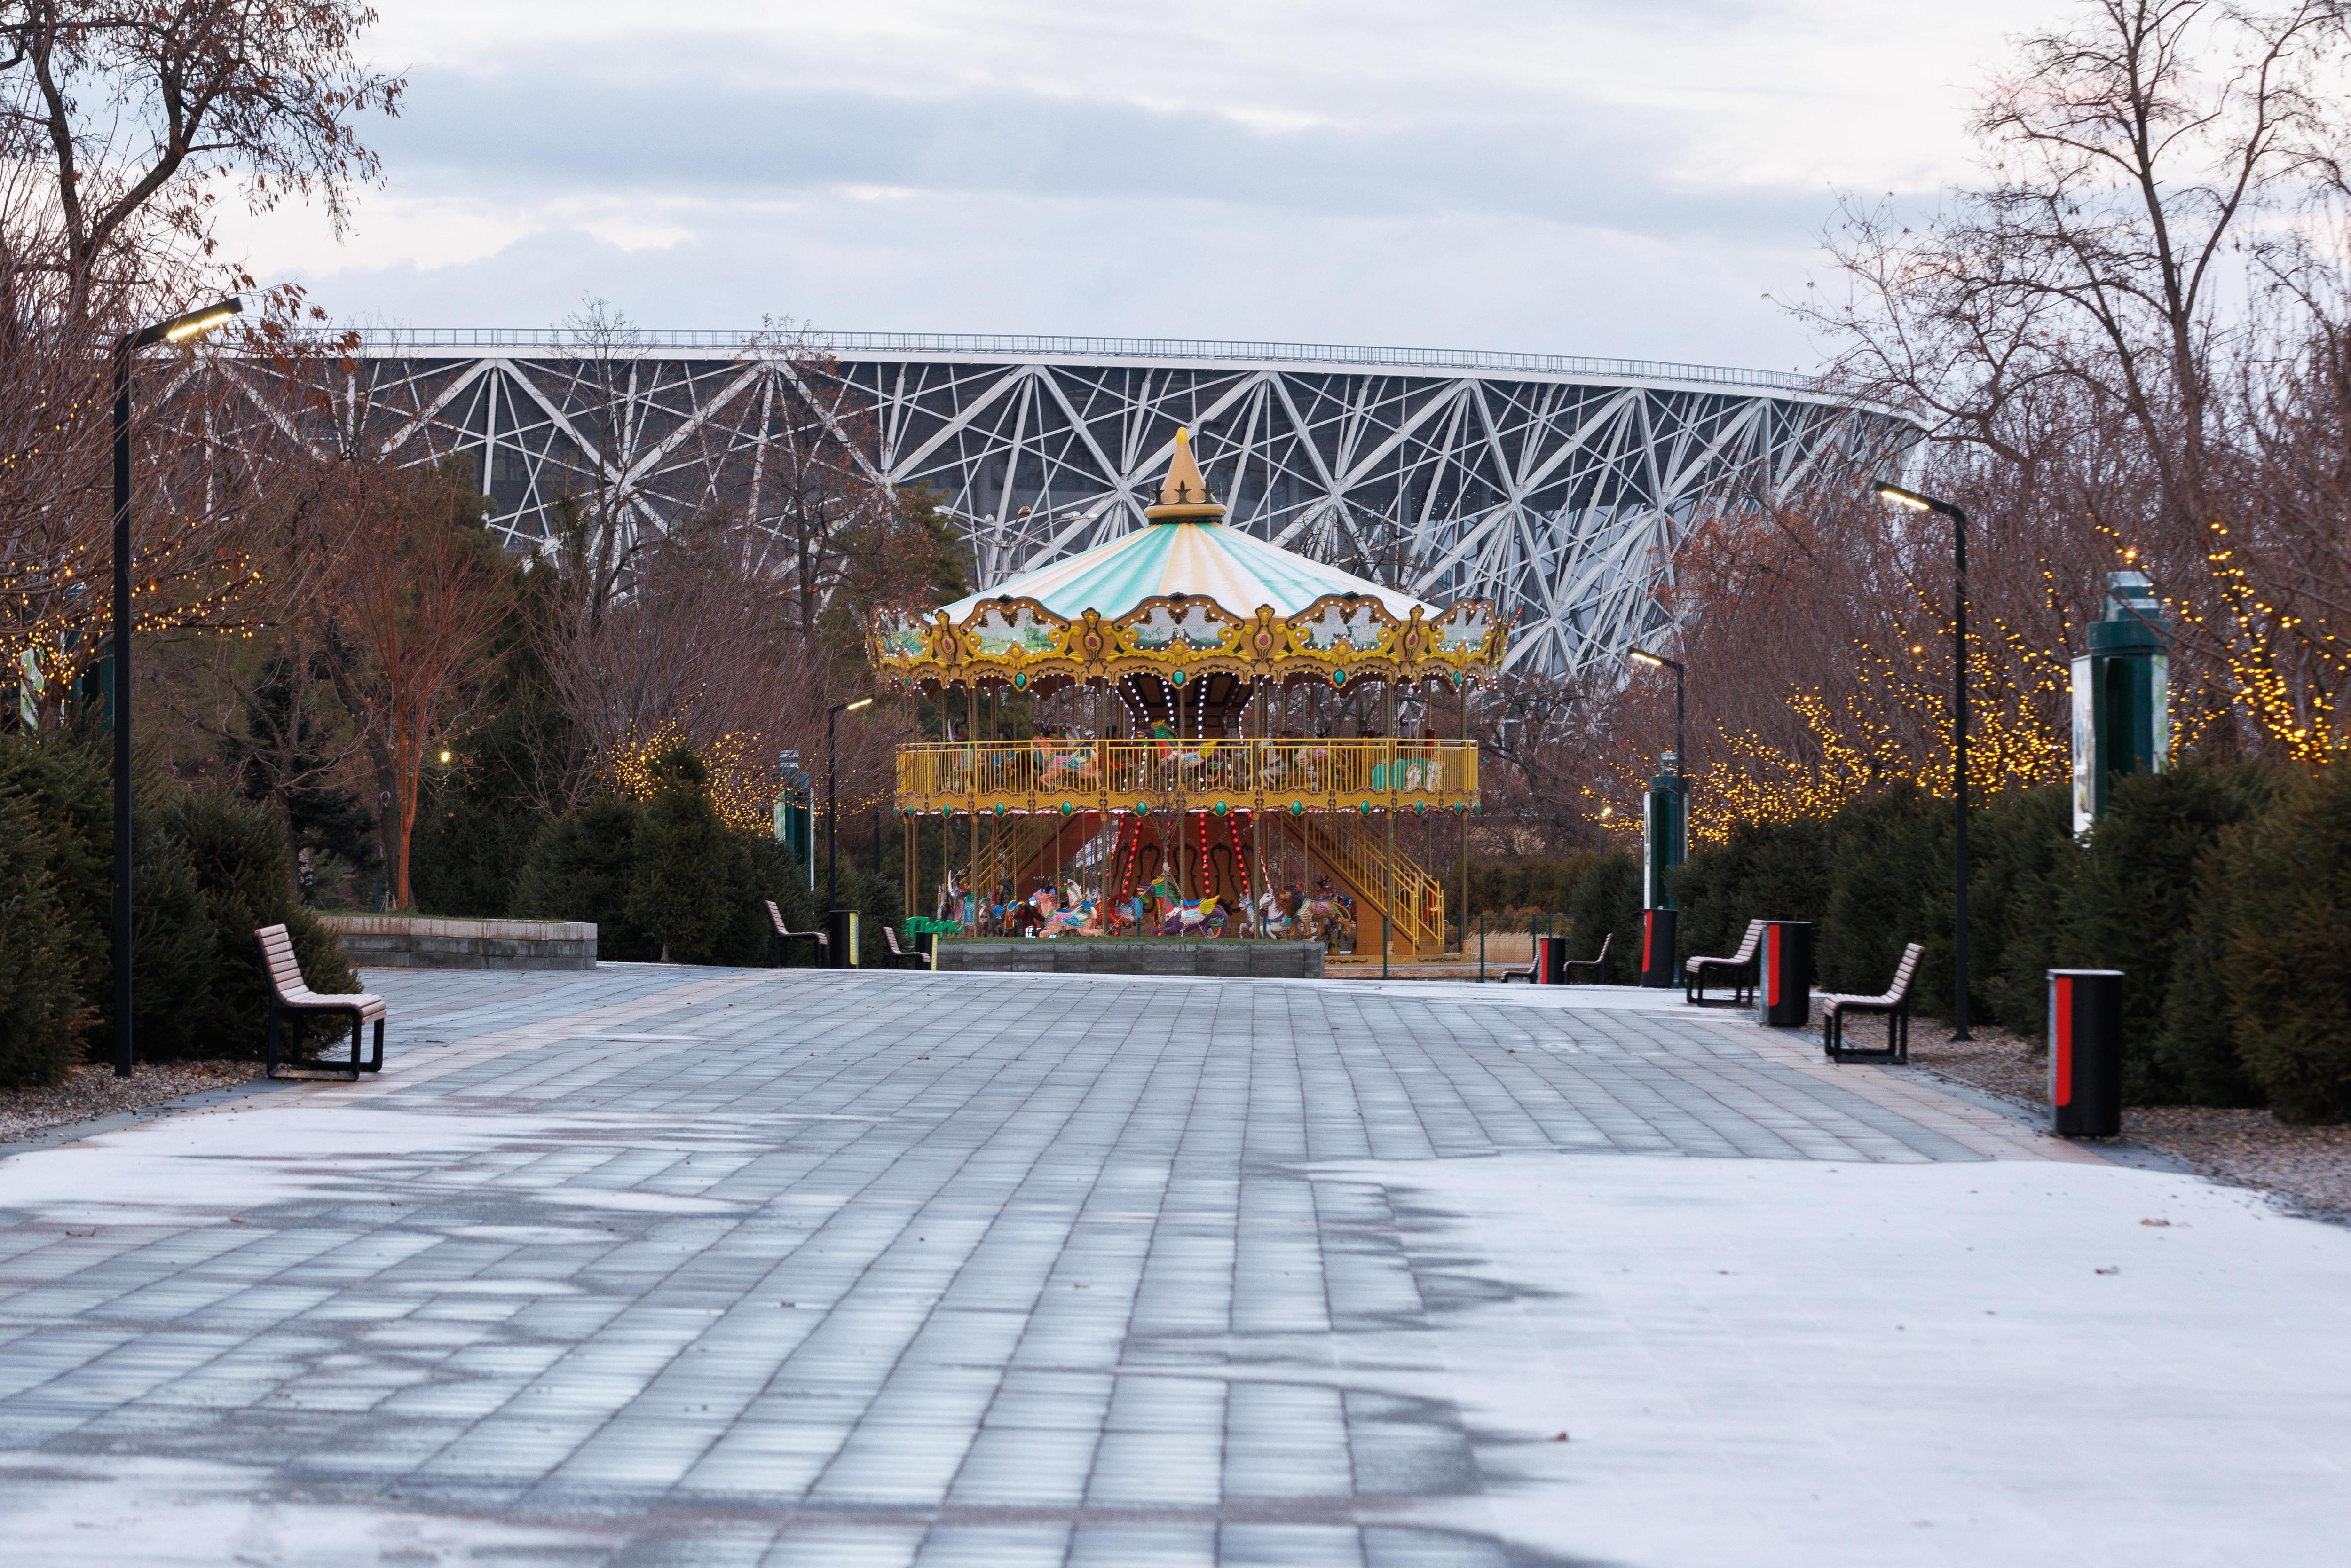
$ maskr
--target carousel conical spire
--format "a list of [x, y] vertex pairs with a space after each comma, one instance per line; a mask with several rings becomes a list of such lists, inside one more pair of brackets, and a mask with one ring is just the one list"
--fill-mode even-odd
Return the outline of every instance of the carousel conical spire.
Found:
[[1182, 521], [1213, 521], [1225, 516], [1225, 508], [1213, 500], [1191, 451], [1187, 429], [1179, 426], [1170, 467], [1163, 484], [1159, 504], [1145, 509], [1144, 517], [1154, 522]]

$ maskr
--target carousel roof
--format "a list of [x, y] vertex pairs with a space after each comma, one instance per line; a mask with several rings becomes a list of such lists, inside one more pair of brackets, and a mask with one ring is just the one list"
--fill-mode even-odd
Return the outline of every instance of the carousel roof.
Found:
[[942, 607], [957, 624], [983, 604], [1006, 598], [1033, 600], [1055, 616], [1072, 621], [1089, 610], [1113, 620], [1155, 597], [1204, 596], [1238, 617], [1268, 605], [1280, 617], [1295, 616], [1329, 595], [1374, 598], [1398, 621], [1408, 620], [1416, 608], [1435, 620], [1438, 607], [1253, 538], [1221, 522], [1224, 508], [1210, 499], [1188, 444], [1188, 432], [1179, 430], [1176, 452], [1159, 504], [1147, 509], [1148, 527], [1122, 538], [1032, 570]]

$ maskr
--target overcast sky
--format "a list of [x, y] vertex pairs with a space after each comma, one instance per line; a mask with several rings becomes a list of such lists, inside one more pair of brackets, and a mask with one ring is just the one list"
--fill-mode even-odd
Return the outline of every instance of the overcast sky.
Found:
[[1817, 351], [1766, 297], [1802, 290], [1836, 190], [1926, 196], [1966, 170], [1965, 117], [1976, 86], [2008, 57], [2005, 38], [2061, 9], [2023, 0], [1264, 0], [1140, 5], [1119, 0], [691, 0], [665, 6], [590, 0], [381, 0], [374, 58], [410, 76], [403, 118], [366, 127], [387, 169], [345, 245], [301, 211], [240, 226], [235, 239], [263, 280], [298, 276], [338, 318], [370, 325], [543, 327], [600, 296], [644, 327], [751, 327], [772, 316], [833, 329], [1182, 336], [1521, 350], [1809, 370]]

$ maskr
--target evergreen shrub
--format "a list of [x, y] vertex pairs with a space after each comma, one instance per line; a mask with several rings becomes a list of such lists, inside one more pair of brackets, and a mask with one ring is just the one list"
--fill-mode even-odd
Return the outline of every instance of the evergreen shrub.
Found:
[[79, 1060], [89, 1013], [83, 992], [81, 957], [52, 881], [50, 841], [29, 798], [0, 788], [0, 953], [6, 956], [0, 964], [0, 1087], [15, 1088], [56, 1082]]
[[[266, 1024], [264, 983], [254, 930], [264, 925], [287, 924], [309, 984], [320, 991], [356, 991], [357, 980], [335, 941], [296, 900], [282, 821], [273, 810], [217, 790], [188, 790], [160, 774], [141, 771], [133, 807], [133, 1047], [140, 1061], [259, 1054]], [[23, 844], [38, 851], [55, 902], [55, 942], [71, 959], [80, 1048], [104, 1051], [111, 1035], [112, 792], [110, 761], [103, 736], [76, 730], [0, 740], [0, 795], [12, 795], [24, 809]]]
[[1569, 957], [1584, 961], [1599, 954], [1604, 937], [1611, 937], [1602, 979], [1612, 984], [1637, 984], [1642, 931], [1642, 867], [1639, 856], [1631, 853], [1613, 852], [1597, 855], [1567, 902]]
[[631, 873], [624, 905], [630, 919], [656, 945], [658, 961], [704, 962], [727, 921], [730, 864], [725, 826], [709, 795], [707, 769], [690, 749], [676, 746], [654, 760], [653, 770], [657, 782], [653, 798], [640, 806], [634, 824]]
[[[727, 831], [711, 810], [701, 786], [678, 785], [666, 801], [595, 800], [541, 826], [516, 884], [514, 912], [522, 917], [589, 921], [597, 925], [599, 956], [608, 961], [655, 961], [662, 954], [653, 920], [672, 907], [707, 924], [687, 931], [691, 943], [673, 933], [673, 961], [761, 967], [774, 962], [772, 929], [764, 901], [774, 900], [791, 929], [818, 927], [823, 880], [811, 894], [805, 867], [769, 833]], [[884, 949], [879, 922], [901, 920], [903, 896], [894, 877], [874, 878], [843, 857], [841, 883], [843, 906], [862, 910], [862, 960], [872, 964]], [[811, 963], [810, 944], [792, 944], [783, 957], [787, 965]], [[701, 796], [701, 806], [684, 796], [687, 789]]]
[[2213, 857], [2216, 876], [2228, 890], [2229, 935], [2224, 948], [2225, 987], [2233, 1004], [2235, 1040], [2243, 1069], [2281, 1120], [2318, 1123], [2351, 1121], [2351, 758], [2340, 758], [2308, 778], [2296, 780], [2269, 814], [2233, 830]]
[[[2277, 793], [2276, 774], [2258, 765], [2189, 764], [2163, 773], [2116, 779], [2110, 803], [2081, 855], [2058, 959], [2061, 966], [2109, 968], [2124, 971], [2125, 1103], [2252, 1103], [2252, 1086], [2237, 1077], [2229, 1042], [2187, 1009], [2173, 1016], [2167, 997], [2179, 981], [2183, 943], [2198, 926], [2199, 864], [2228, 828], [2263, 811]], [[2215, 988], [2195, 965], [2212, 956], [2208, 924], [2205, 941], [2188, 946], [2189, 989], [2209, 996]]]
[[[353, 993], [362, 988], [336, 939], [295, 896], [283, 826], [274, 812], [217, 790], [194, 790], [160, 804], [161, 831], [186, 857], [194, 897], [194, 917], [187, 925], [195, 945], [185, 964], [203, 979], [176, 997], [159, 995], [149, 1000], [143, 948], [139, 953], [141, 997], [137, 1039], [141, 1057], [258, 1055], [264, 1049], [268, 990], [256, 933], [262, 926], [285, 924], [308, 986], [320, 993]], [[289, 1048], [346, 1038], [349, 1023], [324, 1019], [308, 1020]], [[146, 1022], [151, 1007], [159, 1014], [155, 1023]]]

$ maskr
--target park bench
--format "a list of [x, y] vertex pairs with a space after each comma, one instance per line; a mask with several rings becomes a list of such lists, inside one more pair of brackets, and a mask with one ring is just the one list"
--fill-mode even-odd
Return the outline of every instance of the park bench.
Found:
[[[279, 1078], [279, 1029], [281, 1014], [340, 1013], [350, 1016], [351, 1030], [351, 1057], [347, 1067], [336, 1063], [333, 1071], [348, 1073], [350, 1082], [357, 1082], [362, 1071], [379, 1071], [382, 1064], [386, 1007], [381, 998], [368, 993], [324, 994], [312, 991], [305, 981], [287, 926], [281, 924], [256, 929], [270, 994], [266, 1022], [266, 1076]], [[373, 1023], [372, 1060], [361, 1061], [361, 1030], [367, 1022]], [[319, 1074], [291, 1071], [287, 1076], [309, 1078]]]
[[1531, 921], [1529, 936], [1531, 956], [1530, 964], [1523, 968], [1505, 968], [1499, 977], [1501, 983], [1517, 980], [1531, 984], [1539, 983], [1542, 947], [1541, 941], [1533, 932]]
[[[1592, 960], [1566, 960], [1562, 963], [1562, 983], [1573, 983], [1567, 972], [1581, 968], [1592, 968], [1596, 977], [1604, 978], [1604, 962], [1614, 936], [1612, 932], [1604, 935], [1599, 954]], [[1505, 969], [1500, 977], [1504, 983], [1516, 979], [1531, 983], [1538, 983], [1541, 955], [1540, 941], [1535, 944], [1534, 960], [1525, 969]]]
[[[1907, 1063], [1909, 991], [1923, 952], [1921, 944], [1907, 944], [1887, 991], [1875, 996], [1824, 993], [1820, 998], [1824, 1009], [1823, 1038], [1826, 1053], [1832, 1061], [1862, 1060]], [[1882, 1050], [1857, 1050], [1844, 1044], [1844, 1021], [1848, 1013], [1880, 1012], [1887, 1016], [1887, 1045]]]
[[1726, 976], [1734, 988], [1733, 1006], [1744, 1005], [1750, 999], [1759, 967], [1758, 957], [1766, 921], [1760, 919], [1750, 921], [1737, 951], [1729, 956], [1698, 956], [1687, 959], [1685, 993], [1687, 1003], [1705, 1006], [1705, 990], [1708, 975], [1719, 972]]
[[1598, 953], [1591, 960], [1564, 960], [1561, 966], [1562, 972], [1562, 984], [1573, 984], [1573, 972], [1579, 969], [1589, 969], [1593, 971], [1594, 983], [1604, 982], [1604, 965], [1613, 938], [1613, 931], [1604, 935], [1604, 941]]
[[894, 927], [885, 925], [883, 928], [888, 950], [887, 965], [893, 967], [929, 970], [932, 967], [929, 956], [919, 949], [907, 949], [901, 946]]
[[765, 900], [765, 906], [769, 915], [773, 933], [772, 950], [775, 964], [778, 967], [782, 965], [785, 942], [789, 940], [807, 939], [815, 943], [820, 967], [829, 948], [829, 936], [821, 931], [792, 931], [788, 928], [775, 900]]

